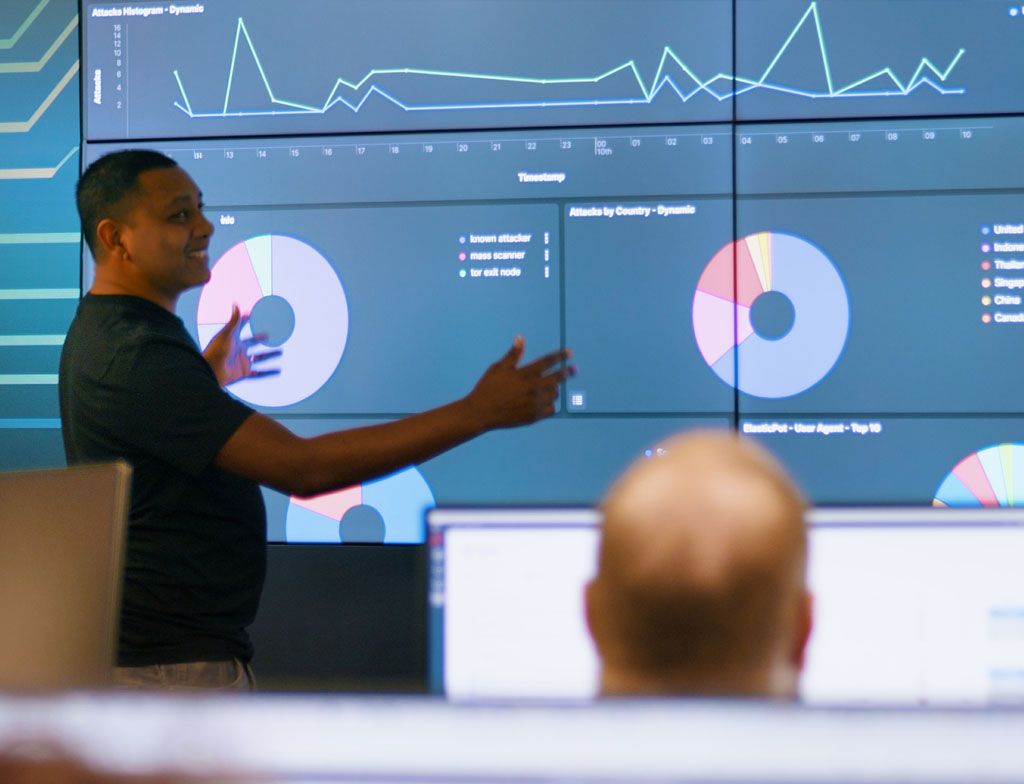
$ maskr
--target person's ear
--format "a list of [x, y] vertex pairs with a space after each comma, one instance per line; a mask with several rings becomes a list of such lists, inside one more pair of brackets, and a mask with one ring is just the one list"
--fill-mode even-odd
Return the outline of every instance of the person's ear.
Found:
[[122, 242], [121, 229], [121, 224], [111, 218], [104, 218], [97, 224], [96, 232], [99, 255], [105, 258], [123, 251], [124, 249]]
[[814, 601], [813, 596], [807, 588], [803, 588], [799, 595], [794, 633], [792, 661], [798, 672], [803, 670], [805, 664], [807, 647], [813, 630], [813, 609]]

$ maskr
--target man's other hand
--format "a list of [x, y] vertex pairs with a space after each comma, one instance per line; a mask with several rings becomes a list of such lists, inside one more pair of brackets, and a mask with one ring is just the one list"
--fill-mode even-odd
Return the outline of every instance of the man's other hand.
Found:
[[249, 320], [242, 317], [239, 308], [235, 304], [229, 321], [212, 339], [202, 354], [213, 370], [220, 385], [225, 386], [240, 380], [278, 374], [280, 369], [259, 369], [257, 363], [280, 356], [281, 351], [272, 351], [255, 354], [249, 354], [252, 348], [266, 339], [266, 335], [257, 335], [244, 339], [239, 335]]
[[561, 383], [575, 373], [575, 367], [563, 364], [572, 356], [568, 348], [552, 352], [523, 366], [519, 366], [525, 347], [523, 338], [517, 335], [509, 352], [488, 368], [464, 401], [480, 419], [484, 429], [503, 428], [528, 424], [553, 414]]

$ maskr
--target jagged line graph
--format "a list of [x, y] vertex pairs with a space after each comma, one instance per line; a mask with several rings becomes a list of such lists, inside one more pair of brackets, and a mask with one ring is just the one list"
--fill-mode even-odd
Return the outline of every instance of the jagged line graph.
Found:
[[[596, 76], [556, 78], [538, 78], [413, 68], [373, 69], [355, 83], [339, 77], [324, 102], [318, 106], [281, 99], [274, 92], [243, 18], [238, 19], [223, 105], [220, 111], [200, 112], [193, 109], [178, 69], [172, 72], [182, 99], [173, 105], [192, 119], [299, 114], [324, 114], [339, 103], [357, 114], [372, 96], [377, 95], [406, 112], [508, 109], [538, 109], [607, 106], [649, 105], [668, 87], [684, 104], [699, 95], [707, 95], [720, 102], [757, 90], [766, 90], [811, 99], [871, 98], [906, 96], [925, 86], [942, 95], [963, 95], [966, 89], [945, 87], [945, 82], [967, 51], [961, 48], [943, 70], [924, 56], [912, 76], [904, 83], [891, 67], [885, 67], [836, 89], [817, 1], [813, 0], [759, 79], [721, 73], [703, 80], [668, 45], [664, 48], [655, 77], [646, 83], [635, 61], [631, 60]], [[379, 76], [410, 75], [454, 79], [526, 84], [540, 86], [598, 83], [622, 73], [631, 73], [641, 94], [637, 97], [611, 99], [539, 100], [454, 104], [430, 104], [414, 105], [400, 99], [370, 81]], [[827, 86], [827, 91], [811, 91], [772, 82], [771, 75], [793, 41], [810, 21], [814, 24]], [[271, 104], [285, 108], [276, 109], [228, 111], [240, 44], [243, 37], [256, 65]], [[673, 62], [694, 85], [690, 90], [683, 89], [668, 71]], [[888, 89], [866, 89], [865, 85], [880, 79], [888, 79], [893, 85]], [[357, 94], [365, 89], [360, 98], [350, 100], [338, 93], [343, 87]]]

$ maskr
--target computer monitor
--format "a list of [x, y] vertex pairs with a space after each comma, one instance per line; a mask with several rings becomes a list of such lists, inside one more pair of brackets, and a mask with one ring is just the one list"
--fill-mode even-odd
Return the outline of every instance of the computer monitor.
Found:
[[523, 509], [439, 509], [428, 512], [429, 584], [428, 588], [429, 672], [431, 689], [457, 699], [498, 697], [563, 698], [588, 698], [597, 692], [598, 660], [584, 622], [584, 585], [594, 573], [599, 535], [600, 516], [594, 509]]
[[[815, 597], [815, 621], [801, 688], [803, 701], [813, 704], [984, 704], [1024, 702], [1024, 586], [1018, 574], [1024, 551], [1024, 513], [1009, 509], [961, 510], [934, 508], [848, 508], [813, 510], [809, 515], [809, 585]], [[430, 564], [429, 609], [431, 688], [454, 699], [525, 698], [589, 699], [597, 693], [598, 661], [583, 618], [583, 588], [595, 569], [601, 515], [593, 509], [466, 509], [436, 509], [428, 513]]]

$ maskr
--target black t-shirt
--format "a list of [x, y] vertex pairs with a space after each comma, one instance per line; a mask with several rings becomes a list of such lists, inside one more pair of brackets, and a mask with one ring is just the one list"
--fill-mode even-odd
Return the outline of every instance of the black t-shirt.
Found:
[[65, 450], [69, 464], [125, 459], [134, 467], [118, 664], [128, 666], [251, 657], [252, 649], [246, 629], [255, 616], [265, 573], [265, 510], [258, 484], [213, 468], [212, 461], [223, 445], [253, 411], [223, 391], [180, 319], [152, 302], [132, 296], [88, 294], [82, 299], [64, 345], [60, 366], [60, 403]]

